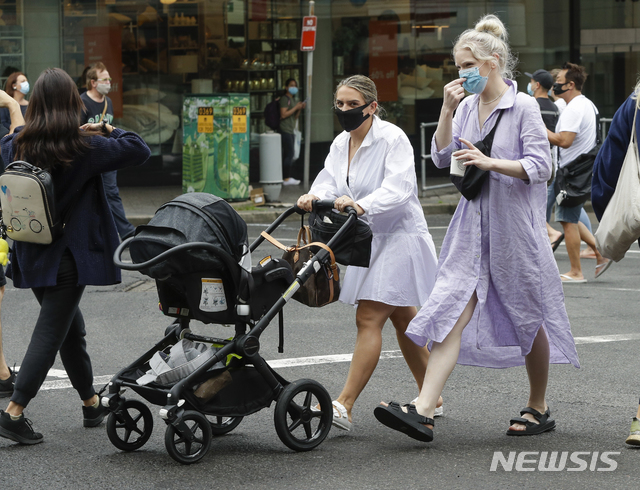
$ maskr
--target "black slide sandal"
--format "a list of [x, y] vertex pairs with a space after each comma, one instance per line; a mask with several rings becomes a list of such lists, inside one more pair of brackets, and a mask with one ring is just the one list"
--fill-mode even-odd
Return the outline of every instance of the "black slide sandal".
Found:
[[550, 418], [550, 411], [548, 407], [544, 414], [543, 414], [532, 408], [526, 407], [520, 411], [521, 416], [528, 413], [534, 416], [534, 417], [539, 423], [537, 424], [522, 417], [514, 418], [510, 420], [510, 424], [520, 423], [526, 426], [525, 430], [520, 431], [512, 430], [507, 430], [506, 434], [509, 436], [521, 436], [536, 435], [555, 429], [556, 425], [555, 420]]
[[555, 252], [558, 247], [565, 237], [564, 233], [562, 233], [560, 237], [556, 240], [552, 242], [551, 241], [552, 251]]
[[417, 413], [415, 406], [410, 404], [405, 405], [408, 411], [405, 413], [397, 402], [389, 402], [388, 406], [379, 405], [374, 410], [374, 414], [377, 420], [384, 425], [390, 428], [404, 433], [414, 439], [424, 442], [431, 442], [433, 439], [433, 431], [423, 424], [434, 425], [434, 420], [423, 416]]

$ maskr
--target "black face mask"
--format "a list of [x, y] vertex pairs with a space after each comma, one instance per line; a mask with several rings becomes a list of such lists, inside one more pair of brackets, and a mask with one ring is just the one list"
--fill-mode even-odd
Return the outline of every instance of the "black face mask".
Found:
[[567, 84], [567, 82], [566, 82], [563, 84], [556, 82], [553, 86], [553, 92], [555, 95], [559, 95], [566, 92], [569, 89], [562, 89], [563, 86]]
[[335, 112], [339, 120], [340, 124], [345, 131], [350, 132], [356, 129], [361, 126], [364, 121], [370, 117], [371, 114], [363, 115], [362, 111], [371, 104], [370, 103], [359, 107], [345, 111], [336, 108]]

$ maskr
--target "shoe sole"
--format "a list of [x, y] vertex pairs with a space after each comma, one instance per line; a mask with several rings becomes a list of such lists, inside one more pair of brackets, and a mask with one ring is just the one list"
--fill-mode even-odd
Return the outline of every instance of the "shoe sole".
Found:
[[387, 408], [383, 406], [379, 406], [374, 409], [374, 416], [380, 423], [391, 429], [401, 432], [414, 439], [423, 442], [431, 442], [433, 439], [433, 433], [431, 428], [424, 427], [424, 431], [430, 431], [426, 433], [421, 429], [419, 429], [401, 419]]
[[13, 394], [13, 390], [9, 391], [1, 391], [0, 394], [0, 398], [4, 398], [9, 397]]
[[34, 445], [43, 442], [43, 438], [37, 439], [27, 439], [17, 435], [14, 433], [9, 431], [2, 427], [0, 427], [0, 436], [4, 437], [24, 445]]
[[519, 431], [507, 430], [506, 435], [508, 436], [512, 436], [516, 437], [521, 436], [530, 436], [539, 435], [546, 432], [551, 431], [556, 429], [555, 421], [547, 426], [548, 423], [541, 427], [537, 427], [530, 431], [525, 430], [523, 431]]
[[83, 426], [86, 428], [91, 428], [99, 426], [103, 421], [107, 414], [95, 419], [83, 419]]
[[640, 436], [636, 435], [631, 435], [625, 440], [626, 444], [634, 446], [640, 446]]

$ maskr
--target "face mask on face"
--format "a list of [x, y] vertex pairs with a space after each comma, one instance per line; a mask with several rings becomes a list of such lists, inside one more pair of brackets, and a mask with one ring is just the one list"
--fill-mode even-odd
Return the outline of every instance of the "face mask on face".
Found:
[[555, 95], [560, 95], [566, 92], [569, 89], [562, 89], [563, 86], [567, 84], [567, 82], [566, 82], [563, 84], [556, 82], [553, 86], [552, 88]]
[[298, 93], [298, 87], [294, 86], [290, 87], [289, 86], [288, 90], [291, 95], [294, 96]]
[[463, 88], [471, 93], [478, 94], [482, 93], [488, 81], [488, 76], [481, 76], [479, 73], [479, 68], [484, 65], [484, 63], [478, 67], [474, 67], [462, 70], [459, 71], [459, 77], [467, 79], [463, 83]]
[[28, 81], [24, 81], [26, 82], [22, 82], [17, 88], [18, 91], [25, 95], [28, 94], [29, 90], [30, 90], [30, 86]]
[[335, 112], [343, 129], [348, 132], [350, 132], [356, 129], [361, 126], [364, 121], [370, 117], [370, 114], [363, 115], [363, 110], [370, 105], [370, 103], [350, 110], [344, 111], [340, 109], [336, 108]]
[[110, 83], [98, 83], [96, 89], [99, 93], [103, 95], [107, 95], [109, 92], [111, 87]]
[[530, 82], [529, 82], [527, 86], [527, 92], [530, 96], [534, 96], [534, 91]]

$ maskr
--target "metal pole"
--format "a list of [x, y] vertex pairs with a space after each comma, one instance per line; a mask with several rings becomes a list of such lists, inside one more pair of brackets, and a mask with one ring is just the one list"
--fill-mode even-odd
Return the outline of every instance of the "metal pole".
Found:
[[[307, 64], [306, 72], [307, 76], [306, 91], [305, 124], [304, 151], [304, 170], [303, 185], [306, 192], [310, 187], [309, 179], [310, 175], [310, 137], [311, 129], [312, 85], [313, 63], [313, 51], [309, 51], [306, 56]], [[309, 3], [309, 16], [313, 16], [315, 2], [312, 0]]]

